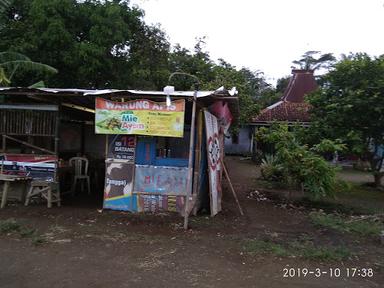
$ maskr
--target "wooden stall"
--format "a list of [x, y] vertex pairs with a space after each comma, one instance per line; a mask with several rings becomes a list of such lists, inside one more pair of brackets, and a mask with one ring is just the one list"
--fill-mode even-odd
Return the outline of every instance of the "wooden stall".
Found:
[[[157, 91], [55, 89], [0, 88], [0, 92], [8, 97], [10, 103], [22, 95], [28, 101], [53, 104], [58, 106], [57, 131], [50, 126], [45, 128], [53, 138], [53, 151], [43, 148], [58, 155], [59, 159], [64, 158], [67, 152], [92, 155], [96, 158], [102, 159], [105, 166], [105, 172], [103, 208], [139, 212], [175, 211], [186, 217], [191, 213], [205, 208], [215, 215], [221, 210], [221, 181], [223, 169], [223, 138], [224, 132], [238, 115], [238, 100], [236, 90], [198, 91], [174, 92], [170, 95]], [[3, 139], [3, 149], [7, 140], [10, 135], [6, 135]], [[69, 151], [70, 147], [75, 147], [77, 151]], [[33, 148], [35, 144], [28, 142], [29, 147]], [[171, 102], [167, 104], [166, 97], [170, 97]], [[25, 122], [22, 117], [16, 121]], [[67, 145], [69, 139], [72, 145]]]

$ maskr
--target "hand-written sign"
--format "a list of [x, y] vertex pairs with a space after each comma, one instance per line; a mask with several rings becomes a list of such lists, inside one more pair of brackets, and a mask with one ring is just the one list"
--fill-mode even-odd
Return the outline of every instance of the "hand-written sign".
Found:
[[212, 216], [216, 215], [221, 209], [221, 169], [222, 146], [222, 142], [219, 138], [219, 127], [218, 122], [216, 117], [207, 111], [204, 111], [207, 142], [207, 154], [209, 170], [210, 197], [211, 215]]
[[118, 102], [110, 101], [100, 98], [96, 98], [95, 132], [99, 134], [128, 134], [143, 135], [177, 137], [183, 137], [184, 125], [185, 100], [174, 100], [170, 106], [166, 106], [166, 102], [154, 102], [149, 100], [143, 99], [126, 102]]
[[184, 167], [151, 166], [143, 165], [136, 165], [135, 174], [134, 189], [134, 193], [140, 193], [158, 195], [186, 195], [187, 187], [187, 182], [188, 168]]
[[130, 135], [108, 135], [108, 158], [126, 160], [129, 162], [134, 163], [135, 158], [136, 140], [136, 136]]

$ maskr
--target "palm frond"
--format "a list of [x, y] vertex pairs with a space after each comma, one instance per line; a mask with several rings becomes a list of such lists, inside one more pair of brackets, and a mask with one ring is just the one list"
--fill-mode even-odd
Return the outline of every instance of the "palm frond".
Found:
[[21, 60], [30, 61], [32, 60], [28, 57], [20, 53], [15, 52], [11, 52], [8, 51], [4, 52], [0, 52], [0, 65], [5, 62]]
[[44, 81], [41, 81], [37, 82], [27, 87], [30, 88], [45, 88], [46, 86], [45, 87], [45, 83]]
[[3, 68], [0, 67], [0, 85], [2, 84], [9, 85], [11, 83], [7, 76], [6, 75], [6, 74]]
[[12, 1], [10, 0], [0, 0], [0, 13], [2, 13], [6, 11], [8, 8], [9, 10]]
[[58, 70], [48, 65], [36, 62], [25, 60], [15, 60], [13, 61], [9, 61], [1, 63], [0, 62], [0, 67], [5, 68], [3, 69], [8, 69], [12, 70], [16, 68], [18, 69], [29, 70], [52, 73], [56, 73], [59, 71]]

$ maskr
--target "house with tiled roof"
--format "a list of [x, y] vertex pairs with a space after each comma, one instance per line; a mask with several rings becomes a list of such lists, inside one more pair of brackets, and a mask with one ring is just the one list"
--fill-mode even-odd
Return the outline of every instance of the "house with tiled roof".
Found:
[[286, 89], [285, 90], [283, 95], [279, 101], [262, 110], [259, 115], [255, 116], [251, 121], [251, 125], [260, 126], [268, 126], [272, 123], [277, 122], [282, 122], [290, 124], [297, 123], [303, 125], [308, 125], [310, 121], [309, 114], [310, 105], [304, 101], [305, 96], [317, 89], [318, 87], [313, 74], [313, 70], [293, 70], [292, 73], [293, 74]]
[[[305, 96], [313, 92], [319, 88], [314, 77], [314, 70], [292, 70], [292, 76], [280, 100], [264, 109], [258, 115], [253, 118], [250, 124], [253, 129], [253, 136], [258, 127], [264, 127], [269, 126], [274, 123], [285, 123], [289, 125], [295, 125], [308, 126], [310, 122], [310, 117], [309, 112], [311, 105], [305, 101]], [[256, 142], [252, 145], [253, 149], [252, 153], [255, 157], [257, 150], [263, 150], [268, 147], [259, 146], [261, 144]]]
[[298, 124], [304, 126], [308, 126], [310, 121], [309, 111], [310, 107], [309, 103], [305, 102], [305, 96], [319, 88], [315, 80], [313, 70], [292, 70], [292, 76], [280, 100], [273, 104], [262, 110], [259, 115], [255, 116], [248, 125], [241, 127], [236, 135], [228, 135], [225, 140], [225, 151], [227, 154], [248, 155], [255, 152], [256, 148], [261, 148], [256, 145], [254, 137], [256, 129], [261, 126], [269, 126], [273, 123], [279, 122], [286, 123], [289, 125]]

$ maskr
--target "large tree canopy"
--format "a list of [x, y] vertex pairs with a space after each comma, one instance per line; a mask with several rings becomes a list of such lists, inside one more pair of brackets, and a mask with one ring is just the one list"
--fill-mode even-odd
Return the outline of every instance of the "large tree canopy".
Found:
[[[208, 52], [204, 50], [204, 39], [198, 39], [193, 52], [181, 47], [180, 45], [176, 45], [170, 55], [170, 71], [177, 72], [185, 72], [196, 76], [200, 79], [201, 89], [210, 90], [214, 90], [222, 86], [227, 88], [236, 87], [239, 92], [239, 97], [240, 115], [239, 124], [245, 124], [249, 122], [251, 118], [255, 116], [260, 109], [259, 99], [263, 98], [273, 89], [266, 82], [260, 70], [255, 72], [245, 68], [239, 69], [222, 59], [219, 59], [218, 64], [214, 63], [211, 59]], [[180, 76], [180, 77], [172, 79], [172, 85], [181, 90], [188, 90], [193, 88], [194, 79], [187, 77]]]
[[384, 56], [377, 58], [372, 58], [365, 54], [356, 54], [348, 57], [336, 64], [333, 70], [326, 75], [324, 86], [316, 93], [309, 98], [310, 102], [313, 106], [312, 112], [313, 124], [311, 128], [312, 134], [318, 139], [324, 138], [337, 139], [335, 138], [343, 139], [348, 145], [351, 151], [367, 159], [371, 164], [371, 168], [375, 176], [376, 184], [378, 184], [384, 173], [379, 171], [382, 164], [384, 155], [377, 154], [379, 150], [384, 144]]
[[[0, 51], [13, 51], [23, 53], [38, 62], [46, 63], [59, 69], [60, 73], [49, 79], [48, 84], [57, 87], [102, 88], [108, 87], [123, 88], [131, 87], [142, 88], [156, 88], [166, 82], [166, 74], [169, 45], [162, 31], [156, 27], [147, 26], [142, 20], [143, 12], [137, 8], [130, 7], [126, 1], [103, 1], [89, 0], [85, 1], [65, 0], [14, 0], [4, 26], [0, 31]], [[25, 85], [25, 76], [17, 79], [19, 85]]]

